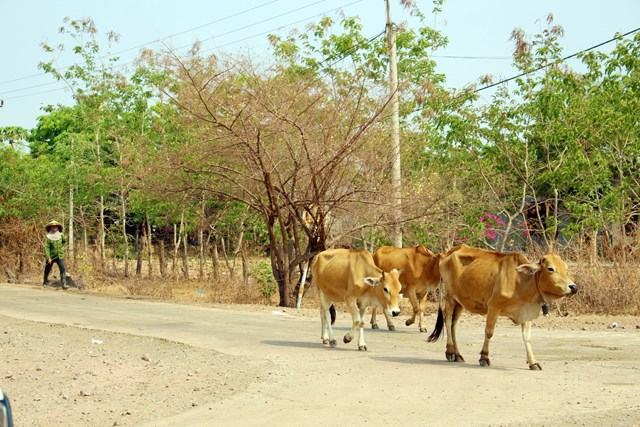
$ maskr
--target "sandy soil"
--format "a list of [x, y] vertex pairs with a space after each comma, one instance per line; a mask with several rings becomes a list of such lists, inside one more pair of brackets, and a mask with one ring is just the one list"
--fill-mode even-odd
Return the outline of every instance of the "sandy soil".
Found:
[[[215, 419], [231, 425], [337, 425], [351, 424], [450, 425], [548, 425], [625, 426], [640, 425], [640, 318], [586, 316], [544, 319], [535, 323], [533, 347], [545, 370], [533, 373], [526, 369], [519, 329], [501, 320], [497, 329], [491, 368], [478, 368], [476, 359], [482, 340], [482, 318], [473, 316], [463, 317], [461, 324], [466, 364], [452, 364], [444, 361], [444, 343], [424, 344], [425, 335], [403, 325], [406, 315], [396, 322], [398, 332], [366, 330], [369, 352], [358, 352], [355, 345], [340, 343], [337, 349], [325, 349], [319, 341], [319, 320], [315, 309], [282, 311], [278, 308], [242, 306], [192, 307], [107, 299], [76, 291], [30, 289], [0, 284], [0, 385], [12, 401], [16, 426], [58, 426], [213, 425]], [[196, 334], [199, 317], [211, 331], [210, 341]], [[360, 387], [369, 372], [376, 378], [387, 369], [391, 376]], [[338, 319], [339, 337], [346, 331], [349, 320], [343, 312]], [[383, 407], [390, 389], [399, 410]], [[216, 324], [224, 327], [207, 326], [209, 311]], [[411, 371], [425, 376], [419, 380], [411, 377]], [[327, 407], [329, 418], [319, 417]], [[182, 331], [180, 338], [170, 339], [176, 332]], [[431, 326], [435, 319], [432, 313], [427, 320]], [[452, 414], [447, 402], [456, 403]], [[405, 404], [413, 394], [416, 403]], [[332, 384], [325, 390], [319, 385], [328, 382]], [[508, 389], [509, 399], [499, 389]], [[350, 374], [356, 379], [342, 382]], [[346, 396], [355, 393], [351, 402]]]
[[227, 355], [216, 351], [199, 348], [161, 339], [34, 322], [19, 320], [0, 316], [0, 383], [9, 396], [16, 418], [16, 426], [104, 426], [133, 425], [181, 410], [187, 410], [212, 400], [221, 400], [244, 389], [265, 371], [265, 364]]

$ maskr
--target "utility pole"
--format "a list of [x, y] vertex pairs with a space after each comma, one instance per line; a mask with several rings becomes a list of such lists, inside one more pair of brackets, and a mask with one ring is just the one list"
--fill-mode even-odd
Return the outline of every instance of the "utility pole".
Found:
[[[71, 260], [72, 266], [75, 267], [76, 261], [75, 245], [74, 226], [74, 184], [70, 182], [69, 189], [69, 222], [67, 230], [67, 234], [69, 238], [69, 257]], [[71, 141], [71, 166], [72, 172], [75, 176], [74, 153], [74, 140], [72, 136]]]
[[390, 60], [390, 69], [389, 76], [391, 104], [391, 130], [392, 152], [392, 178], [393, 222], [391, 235], [392, 245], [396, 247], [402, 247], [402, 228], [399, 220], [400, 216], [401, 202], [401, 170], [400, 147], [399, 122], [398, 74], [397, 69], [395, 24], [390, 20], [390, 0], [385, 0], [386, 6], [386, 34], [387, 48]]

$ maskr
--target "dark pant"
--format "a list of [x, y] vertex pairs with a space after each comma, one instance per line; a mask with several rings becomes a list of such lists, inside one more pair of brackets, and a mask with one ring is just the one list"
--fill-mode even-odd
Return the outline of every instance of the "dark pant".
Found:
[[59, 269], [61, 285], [65, 288], [66, 284], [65, 267], [63, 259], [53, 259], [51, 263], [45, 261], [44, 280], [43, 284], [47, 284], [48, 277], [52, 269], [53, 265], [57, 263]]

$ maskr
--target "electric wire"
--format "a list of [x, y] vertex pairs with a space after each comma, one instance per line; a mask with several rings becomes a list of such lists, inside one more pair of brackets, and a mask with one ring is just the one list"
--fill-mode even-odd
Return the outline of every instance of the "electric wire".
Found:
[[610, 39], [595, 45], [559, 59], [549, 64], [543, 65], [533, 69], [508, 78], [472, 91], [472, 93], [477, 93], [528, 75], [557, 64], [564, 62], [569, 59], [598, 48], [614, 41], [623, 39], [625, 37], [640, 31], [640, 27], [622, 34], [618, 35]]
[[[279, 1], [281, 0], [271, 0], [262, 4], [213, 21], [176, 33], [155, 40], [147, 43], [142, 44], [103, 56], [102, 58], [107, 58], [115, 56], [159, 42], [203, 28], [214, 24], [222, 22], [228, 19], [243, 15], [243, 14], [254, 11], [263, 7]], [[39, 77], [43, 75], [43, 73], [39, 73], [0, 82], [0, 85], [23, 80], [35, 77]], [[63, 70], [69, 68], [64, 66]], [[322, 2], [327, 0], [321, 0]]]
[[[103, 59], [111, 57], [163, 41], [171, 38], [180, 35], [244, 14], [273, 3], [280, 0], [272, 0], [260, 5], [214, 21], [158, 39], [152, 42], [136, 46], [117, 52], [99, 57]], [[291, 22], [261, 33], [239, 39], [205, 50], [205, 52], [238, 43], [294, 25], [316, 17], [325, 15], [350, 6], [363, 1], [364, 0], [355, 0], [327, 11], [321, 12], [294, 22]], [[218, 35], [201, 40], [203, 42], [228, 35], [236, 32], [245, 30], [302, 10], [320, 4], [327, 0], [319, 0], [317, 1], [297, 8], [253, 23]], [[0, 92], [1, 95], [18, 92], [59, 83], [58, 81], [51, 82], [10, 90]], [[61, 87], [56, 89], [9, 97], [4, 97], [3, 100], [18, 99], [24, 97], [33, 96], [58, 90], [64, 90], [68, 88]], [[11, 80], [0, 82], [2, 84], [14, 82], [34, 77], [41, 77], [47, 73], [40, 73]], [[122, 69], [128, 65], [133, 64], [135, 60], [120, 64], [116, 68]], [[179, 47], [173, 50], [180, 50], [191, 47], [192, 44]], [[70, 68], [71, 66], [61, 68], [61, 71]]]

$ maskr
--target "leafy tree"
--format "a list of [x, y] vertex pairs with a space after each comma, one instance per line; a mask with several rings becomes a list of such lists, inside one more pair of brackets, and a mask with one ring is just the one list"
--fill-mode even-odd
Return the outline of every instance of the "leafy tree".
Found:
[[28, 136], [28, 131], [22, 127], [16, 126], [7, 126], [5, 127], [0, 127], [0, 141], [6, 142], [13, 148], [15, 148], [16, 143], [27, 141], [26, 140]]

